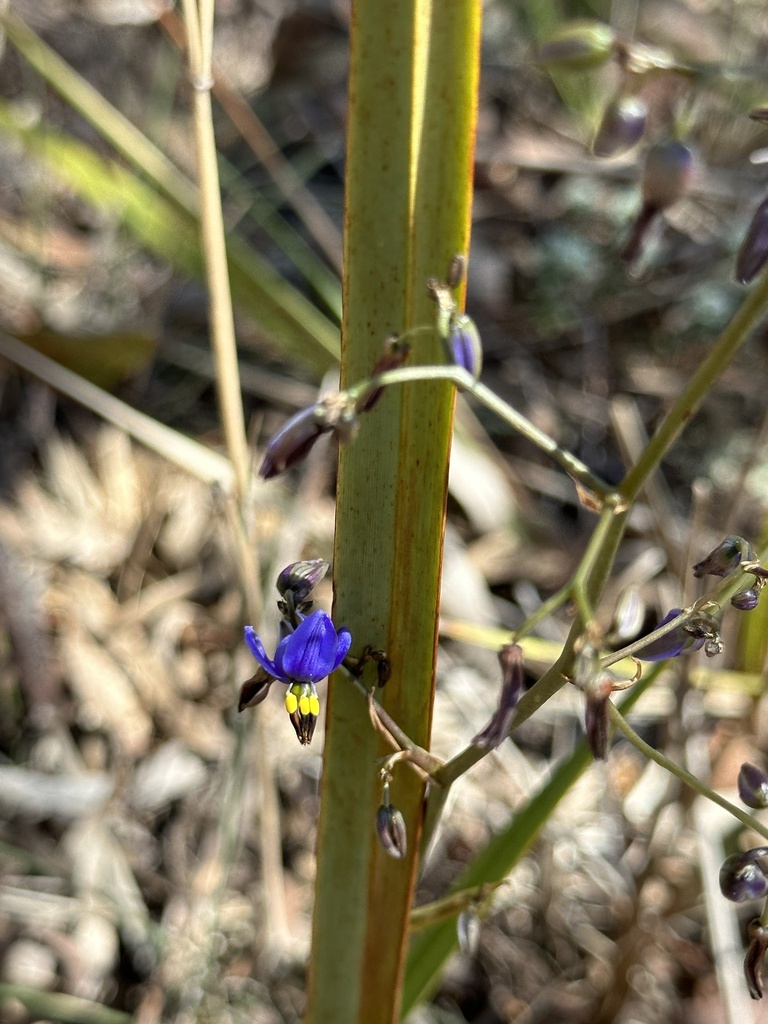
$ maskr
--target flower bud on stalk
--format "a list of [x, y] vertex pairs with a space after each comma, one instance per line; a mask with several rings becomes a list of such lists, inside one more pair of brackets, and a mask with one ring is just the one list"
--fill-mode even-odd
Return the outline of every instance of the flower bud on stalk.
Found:
[[400, 811], [389, 803], [388, 799], [380, 805], [376, 813], [376, 832], [379, 842], [387, 853], [395, 859], [403, 859], [407, 851], [407, 835], [404, 817]]
[[761, 999], [763, 995], [763, 985], [762, 972], [765, 954], [768, 949], [768, 929], [761, 924], [760, 919], [756, 918], [748, 925], [748, 936], [750, 940], [744, 962], [744, 971], [750, 994], [753, 999]]
[[700, 561], [693, 566], [693, 573], [696, 578], [701, 578], [706, 575], [712, 575], [724, 578], [738, 569], [742, 561], [754, 559], [754, 551], [749, 543], [742, 537], [735, 535], [729, 535], [722, 542]]
[[445, 342], [449, 360], [456, 365], [466, 369], [474, 378], [479, 378], [482, 368], [482, 360], [483, 356], [480, 336], [474, 321], [465, 314], [454, 313], [450, 316], [448, 334]]
[[460, 949], [465, 955], [472, 956], [477, 952], [479, 942], [480, 926], [480, 922], [476, 911], [474, 909], [462, 911], [457, 918], [457, 936]]
[[[404, 364], [410, 352], [410, 342], [394, 334], [385, 341], [384, 350], [375, 365], [371, 375], [373, 377], [390, 370], [397, 369]], [[377, 404], [385, 391], [384, 387], [376, 387], [365, 392], [358, 400], [355, 407], [358, 413], [369, 412]]]
[[322, 401], [300, 411], [290, 418], [268, 443], [258, 474], [265, 479], [273, 478], [303, 460], [322, 434], [333, 431], [341, 441], [350, 441], [356, 425], [356, 412], [345, 393], [326, 396]]
[[639, 258], [649, 230], [659, 214], [683, 197], [690, 186], [695, 170], [696, 163], [693, 151], [679, 141], [668, 140], [651, 146], [646, 155], [641, 181], [642, 191], [642, 205], [629, 237], [621, 252], [621, 259], [630, 266]]
[[756, 209], [736, 258], [735, 277], [741, 284], [749, 284], [761, 270], [768, 259], [768, 197], [766, 197]]
[[768, 893], [768, 878], [765, 873], [768, 869], [768, 847], [763, 846], [741, 853], [731, 855], [724, 861], [719, 874], [719, 882], [722, 895], [733, 902], [739, 903], [754, 899], [764, 898]]
[[768, 775], [758, 767], [746, 761], [741, 766], [738, 777], [738, 789], [741, 800], [748, 806], [755, 809], [762, 809], [768, 807]]
[[731, 605], [738, 610], [745, 611], [750, 611], [757, 607], [759, 600], [759, 590], [754, 587], [750, 587], [734, 595], [731, 599]]
[[640, 97], [629, 95], [616, 97], [606, 108], [592, 145], [592, 153], [598, 157], [608, 158], [624, 154], [634, 147], [639, 141], [644, 133], [648, 114], [647, 105]]
[[516, 644], [509, 644], [502, 647], [498, 655], [502, 671], [502, 683], [497, 710], [483, 730], [474, 737], [473, 743], [483, 749], [494, 749], [500, 745], [508, 735], [514, 718], [514, 713], [522, 691], [524, 682], [523, 653], [522, 648]]

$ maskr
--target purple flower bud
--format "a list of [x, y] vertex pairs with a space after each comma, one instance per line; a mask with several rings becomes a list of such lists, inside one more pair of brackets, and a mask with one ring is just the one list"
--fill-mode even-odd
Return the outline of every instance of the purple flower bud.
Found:
[[281, 474], [289, 468], [303, 460], [320, 436], [334, 428], [328, 419], [327, 412], [322, 403], [318, 403], [300, 411], [290, 418], [268, 442], [258, 474], [266, 480]]
[[[374, 377], [389, 370], [397, 369], [404, 364], [410, 352], [410, 343], [406, 340], [394, 335], [386, 340], [383, 352], [377, 361], [371, 375]], [[374, 408], [384, 393], [385, 387], [371, 388], [359, 398], [356, 404], [356, 411], [360, 413], [367, 412]]]
[[395, 859], [403, 859], [407, 851], [407, 835], [404, 817], [400, 811], [388, 802], [380, 805], [376, 814], [376, 832], [379, 842], [387, 853]]
[[465, 369], [473, 376], [478, 378], [482, 368], [482, 345], [478, 330], [473, 320], [465, 314], [452, 314], [450, 318], [446, 344], [449, 360], [455, 364]]
[[763, 985], [762, 972], [765, 954], [768, 949], [768, 929], [761, 925], [760, 919], [756, 918], [748, 925], [748, 936], [750, 940], [744, 962], [744, 971], [750, 994], [753, 999], [761, 999], [763, 995]]
[[[659, 661], [678, 656], [684, 652], [698, 650], [704, 643], [704, 637], [694, 637], [683, 625], [679, 625], [667, 634], [651, 642], [634, 653], [639, 660]], [[671, 609], [653, 630], [655, 631], [681, 614], [681, 609]]]
[[654, 211], [662, 210], [674, 204], [687, 192], [694, 174], [696, 163], [692, 150], [677, 140], [666, 140], [653, 145], [647, 150], [642, 176], [642, 194], [644, 203]]
[[295, 606], [299, 605], [305, 601], [313, 589], [325, 576], [330, 568], [330, 563], [320, 558], [308, 560], [298, 561], [289, 565], [281, 571], [276, 582], [278, 592], [285, 597], [290, 593]]
[[647, 105], [640, 97], [630, 95], [617, 97], [606, 108], [592, 145], [593, 155], [600, 157], [613, 157], [625, 153], [635, 146], [644, 133], [648, 114]]
[[752, 849], [743, 853], [733, 854], [726, 859], [720, 869], [719, 882], [722, 894], [729, 900], [739, 903], [754, 899], [764, 898], [768, 893], [768, 878], [765, 873], [768, 868], [768, 847], [764, 846]]
[[758, 206], [749, 225], [747, 233], [737, 254], [735, 271], [736, 279], [743, 284], [748, 284], [756, 277], [768, 259], [768, 196]]
[[502, 682], [497, 709], [484, 729], [474, 737], [473, 743], [481, 749], [496, 749], [508, 735], [514, 718], [514, 713], [524, 685], [523, 652], [518, 644], [508, 644], [500, 649], [498, 656], [502, 671]]
[[724, 578], [739, 568], [742, 560], [754, 559], [754, 552], [750, 544], [742, 537], [735, 535], [729, 535], [714, 549], [704, 558], [693, 566], [693, 573], [696, 578], [700, 578], [706, 575], [712, 575]]
[[602, 760], [606, 758], [608, 750], [610, 733], [609, 728], [608, 702], [613, 689], [613, 681], [606, 673], [599, 675], [584, 686], [585, 699], [584, 724], [586, 738], [593, 756], [597, 760]]
[[327, 396], [320, 402], [300, 411], [290, 418], [268, 443], [259, 472], [262, 478], [269, 479], [282, 473], [303, 459], [323, 433], [333, 431], [342, 442], [350, 440], [356, 426], [356, 412], [347, 393], [342, 393]]
[[768, 775], [758, 767], [746, 761], [741, 766], [738, 777], [738, 789], [741, 800], [748, 806], [755, 809], [762, 809], [768, 806]]
[[750, 611], [757, 607], [759, 600], [759, 590], [753, 587], [739, 592], [731, 598], [731, 605], [735, 608], [742, 611]]
[[562, 24], [557, 30], [537, 51], [537, 60], [541, 66], [558, 70], [578, 71], [598, 66], [610, 59], [613, 54], [616, 43], [614, 31], [609, 25], [596, 21], [578, 20]]

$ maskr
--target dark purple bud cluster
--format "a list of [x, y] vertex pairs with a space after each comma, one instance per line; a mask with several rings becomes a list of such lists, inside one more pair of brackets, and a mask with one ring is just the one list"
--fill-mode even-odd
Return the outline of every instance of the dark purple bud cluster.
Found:
[[245, 640], [259, 667], [256, 673], [241, 686], [238, 709], [256, 706], [264, 700], [273, 683], [279, 682], [287, 686], [285, 706], [300, 742], [305, 745], [311, 741], [320, 711], [316, 684], [336, 670], [344, 659], [351, 644], [351, 633], [343, 627], [337, 630], [328, 614], [321, 610], [311, 612], [312, 602], [308, 598], [312, 590], [325, 576], [330, 566], [322, 558], [292, 563], [279, 574], [276, 585], [281, 597], [278, 607], [282, 615], [279, 625], [280, 638], [273, 659], [268, 656], [262, 640], [251, 626], [245, 626]]
[[734, 608], [743, 611], [753, 610], [759, 604], [759, 596], [766, 579], [766, 572], [755, 560], [755, 553], [750, 543], [739, 535], [729, 535], [703, 559], [693, 567], [694, 574], [698, 579], [708, 574], [724, 578], [741, 569], [752, 572], [755, 581], [747, 584], [731, 598], [731, 603]]

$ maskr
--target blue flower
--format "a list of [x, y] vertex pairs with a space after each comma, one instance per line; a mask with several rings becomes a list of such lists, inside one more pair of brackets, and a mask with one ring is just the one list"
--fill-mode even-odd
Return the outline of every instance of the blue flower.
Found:
[[[637, 658], [649, 661], [659, 661], [678, 656], [685, 652], [698, 650], [704, 643], [706, 638], [694, 636], [683, 625], [679, 625], [665, 635], [651, 642], [646, 646], [635, 652]], [[670, 611], [653, 630], [653, 632], [680, 615], [682, 610], [678, 608]]]
[[276, 648], [274, 659], [270, 659], [259, 636], [250, 625], [245, 628], [245, 640], [258, 663], [270, 677], [287, 685], [289, 690], [285, 700], [286, 708], [301, 744], [308, 744], [313, 735], [319, 712], [319, 702], [315, 684], [337, 669], [348, 652], [352, 639], [349, 630], [343, 627], [337, 631], [330, 617], [321, 609], [302, 619], [297, 628], [282, 638]]
[[245, 639], [252, 653], [261, 666], [274, 678], [284, 683], [300, 682], [317, 683], [337, 669], [346, 655], [351, 644], [351, 633], [343, 627], [337, 631], [327, 613], [319, 609], [304, 619], [297, 628], [279, 641], [273, 661], [268, 657], [262, 642], [251, 626], [245, 627]]
[[[669, 657], [675, 657], [688, 651], [697, 650], [708, 637], [694, 636], [683, 626], [676, 626], [674, 630], [635, 651], [635, 655], [645, 662], [663, 662]], [[683, 608], [673, 608], [652, 631], [654, 632], [669, 623], [680, 614]]]

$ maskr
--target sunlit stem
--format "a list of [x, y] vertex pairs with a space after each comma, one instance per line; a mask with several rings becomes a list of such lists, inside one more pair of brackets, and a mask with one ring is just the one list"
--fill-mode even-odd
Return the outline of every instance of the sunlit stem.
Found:
[[373, 388], [425, 381], [449, 381], [462, 390], [470, 393], [503, 421], [553, 459], [573, 478], [604, 501], [617, 499], [614, 489], [590, 471], [587, 466], [566, 450], [561, 447], [549, 436], [461, 367], [448, 365], [442, 366], [424, 366], [406, 367], [388, 371], [360, 383], [347, 390], [352, 402]]
[[768, 839], [768, 828], [750, 815], [717, 793], [691, 773], [677, 764], [643, 740], [631, 727], [625, 718], [610, 700], [608, 706], [612, 723], [639, 752], [659, 765], [702, 796], [721, 807], [747, 827]]

